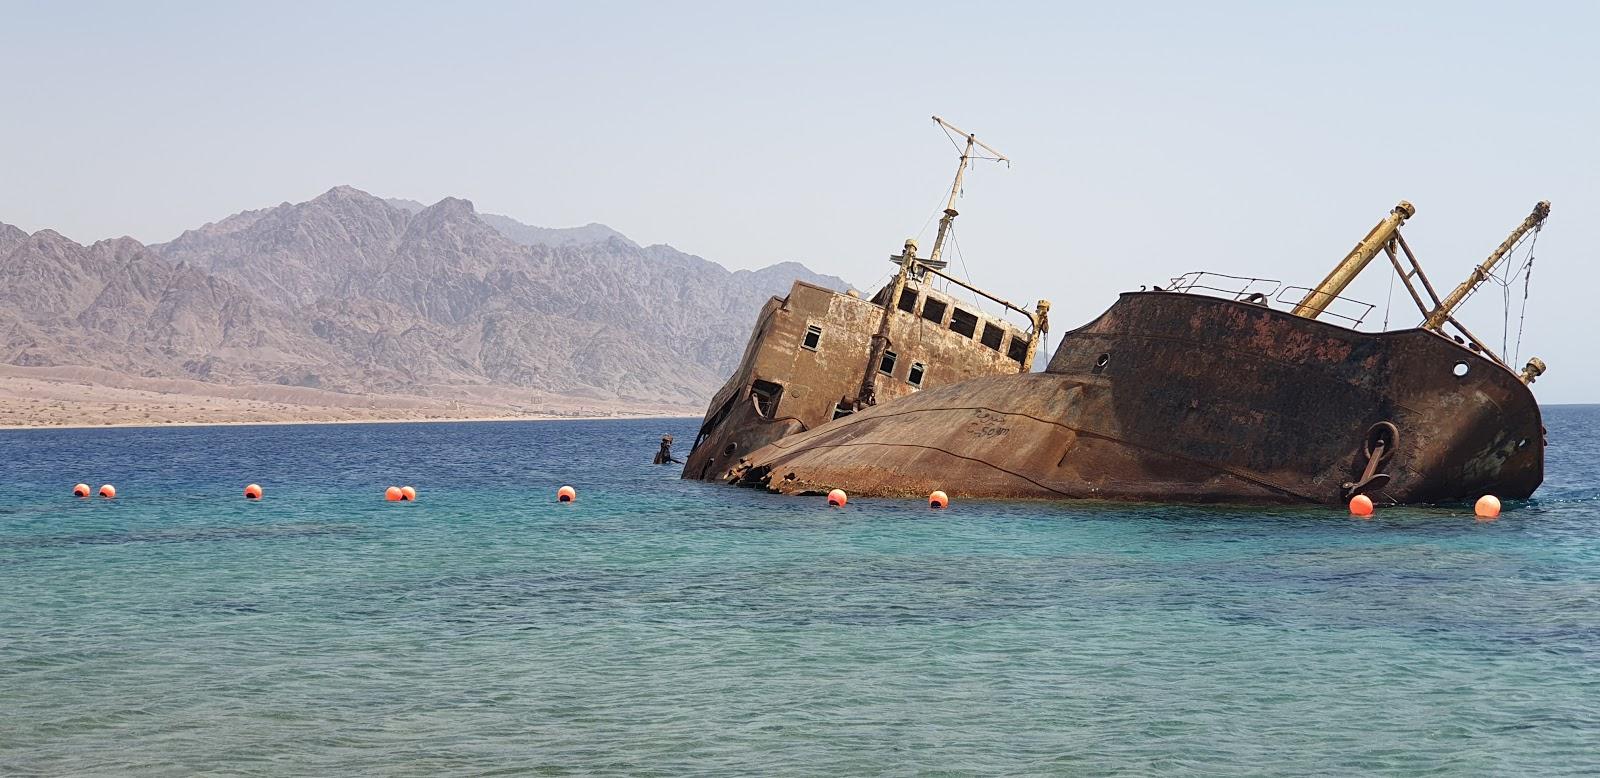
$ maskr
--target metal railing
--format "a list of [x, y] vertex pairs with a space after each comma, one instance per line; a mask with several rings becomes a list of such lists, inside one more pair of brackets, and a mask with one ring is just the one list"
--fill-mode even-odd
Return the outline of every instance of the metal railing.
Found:
[[[1373, 304], [1347, 297], [1322, 293], [1324, 297], [1331, 298], [1330, 306], [1336, 303], [1342, 303], [1361, 308], [1359, 315], [1352, 315], [1336, 312], [1330, 308], [1322, 310], [1321, 315], [1334, 317], [1349, 322], [1349, 329], [1358, 329], [1364, 320], [1375, 308]], [[1293, 306], [1298, 305], [1301, 299], [1313, 292], [1311, 288], [1299, 286], [1287, 286], [1282, 289], [1274, 299], [1278, 302]], [[1283, 298], [1291, 293], [1295, 293], [1290, 300]]]
[[1245, 301], [1253, 297], [1263, 302], [1268, 298], [1277, 293], [1281, 286], [1281, 282], [1271, 279], [1235, 276], [1207, 271], [1191, 271], [1171, 279], [1165, 291], [1188, 293], [1199, 291], [1217, 293], [1238, 301]]
[[[1266, 305], [1270, 302], [1281, 303], [1292, 307], [1298, 304], [1303, 296], [1313, 292], [1310, 288], [1299, 286], [1286, 286], [1274, 279], [1238, 276], [1207, 271], [1191, 271], [1171, 279], [1167, 288], [1156, 287], [1157, 291], [1210, 294], [1239, 301]], [[1330, 302], [1359, 309], [1359, 313], [1346, 313], [1330, 310], [1323, 311], [1324, 315], [1340, 319], [1353, 329], [1358, 328], [1375, 308], [1374, 304], [1338, 295], [1328, 295]]]

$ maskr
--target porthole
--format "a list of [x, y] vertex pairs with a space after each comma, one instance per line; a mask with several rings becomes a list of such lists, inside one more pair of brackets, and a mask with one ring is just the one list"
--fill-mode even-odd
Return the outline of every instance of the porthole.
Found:
[[1464, 377], [1469, 373], [1470, 368], [1467, 362], [1463, 361], [1458, 361], [1454, 366], [1452, 370], [1453, 374], [1457, 377]]
[[1528, 445], [1529, 441], [1527, 438], [1522, 438], [1517, 442], [1516, 447], [1519, 449], [1523, 449]]

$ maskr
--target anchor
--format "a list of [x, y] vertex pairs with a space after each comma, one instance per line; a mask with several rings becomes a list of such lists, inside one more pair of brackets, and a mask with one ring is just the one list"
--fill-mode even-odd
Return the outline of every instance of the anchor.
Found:
[[1398, 428], [1392, 422], [1384, 421], [1376, 424], [1369, 428], [1364, 441], [1363, 450], [1367, 458], [1367, 463], [1360, 478], [1353, 482], [1347, 482], [1342, 485], [1345, 499], [1349, 499], [1359, 494], [1382, 489], [1391, 479], [1390, 474], [1378, 472], [1378, 468], [1392, 456], [1397, 446], [1399, 435]]

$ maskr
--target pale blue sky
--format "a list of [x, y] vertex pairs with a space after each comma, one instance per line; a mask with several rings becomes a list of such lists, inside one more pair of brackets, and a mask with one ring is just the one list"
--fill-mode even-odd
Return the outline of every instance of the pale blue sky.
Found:
[[[953, 172], [953, 150], [927, 117], [937, 112], [1012, 156], [1014, 168], [981, 167], [970, 177], [957, 234], [973, 278], [1014, 299], [1052, 298], [1056, 331], [1087, 322], [1124, 290], [1199, 268], [1313, 284], [1401, 197], [1419, 208], [1406, 233], [1438, 285], [1453, 286], [1543, 197], [1555, 203], [1541, 239], [1522, 351], [1551, 363], [1536, 391], [1544, 402], [1600, 401], [1600, 350], [1591, 325], [1600, 241], [1600, 12], [1594, 4], [1355, 3], [943, 4], [434, 3], [80, 4], [0, 1], [0, 220], [33, 230], [50, 227], [81, 241], [126, 234], [152, 243], [240, 210], [309, 198], [338, 183], [428, 202], [449, 194], [541, 226], [604, 222], [643, 242], [664, 242], [737, 268], [793, 259], [868, 287], [890, 269], [884, 257], [925, 226]], [[1493, 288], [1469, 305], [1467, 320], [1498, 345], [1503, 304]], [[1351, 292], [1384, 308], [1389, 278], [1377, 264]], [[1392, 325], [1416, 323], [1397, 290]]]

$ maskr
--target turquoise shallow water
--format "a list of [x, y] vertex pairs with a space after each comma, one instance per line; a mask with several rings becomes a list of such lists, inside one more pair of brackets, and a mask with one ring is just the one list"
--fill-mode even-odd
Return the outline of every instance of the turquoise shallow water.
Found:
[[[693, 420], [0, 432], [0, 775], [250, 775], [731, 774], [1594, 774], [1600, 760], [1600, 406], [1548, 410], [1551, 445], [1546, 487], [1493, 523], [1476, 523], [1465, 506], [1383, 510], [1369, 523], [1330, 510], [964, 503], [938, 514], [910, 502], [853, 499], [847, 508], [677, 480], [675, 470], [646, 465], [662, 431], [692, 440]], [[67, 492], [75, 481], [117, 484], [119, 500], [74, 501]], [[383, 486], [411, 483], [422, 491], [417, 504], [384, 504]], [[258, 505], [237, 497], [249, 480], [267, 488]], [[581, 490], [578, 504], [552, 502], [562, 482]]]

